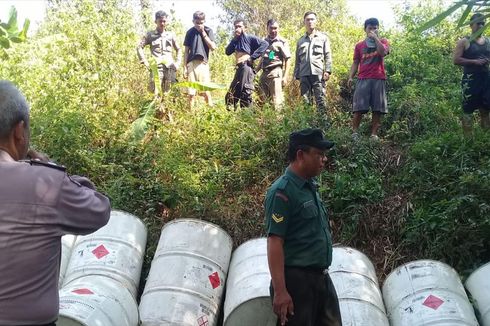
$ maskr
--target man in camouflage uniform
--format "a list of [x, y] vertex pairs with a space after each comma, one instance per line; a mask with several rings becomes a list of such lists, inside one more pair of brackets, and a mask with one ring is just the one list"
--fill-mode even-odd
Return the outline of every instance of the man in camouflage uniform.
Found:
[[298, 40], [296, 50], [296, 59], [294, 71], [294, 78], [300, 81], [301, 94], [307, 104], [312, 104], [312, 97], [314, 97], [319, 117], [320, 127], [329, 127], [326, 125], [326, 107], [325, 84], [329, 80], [332, 70], [332, 58], [329, 39], [327, 35], [316, 30], [317, 17], [315, 12], [305, 12], [304, 19], [306, 33]]
[[264, 39], [269, 45], [269, 46], [262, 56], [261, 68], [263, 71], [260, 80], [260, 96], [262, 101], [272, 100], [273, 105], [277, 109], [283, 105], [284, 99], [283, 88], [286, 84], [289, 70], [289, 60], [291, 56], [288, 42], [278, 35], [279, 29], [279, 25], [277, 21], [271, 18], [267, 23], [268, 36]]
[[[168, 15], [163, 11], [158, 11], [155, 15], [155, 19], [156, 29], [147, 33], [142, 39], [137, 49], [137, 53], [141, 63], [150, 69], [150, 65], [144, 54], [144, 47], [150, 44], [150, 49], [152, 56], [156, 59], [161, 90], [164, 93], [168, 92], [172, 83], [176, 83], [176, 72], [179, 66], [180, 66], [181, 50], [176, 40], [176, 36], [174, 32], [168, 31], [166, 29], [169, 19]], [[155, 92], [154, 77], [152, 72], [150, 70], [150, 83], [149, 87], [150, 91]], [[176, 53], [175, 59], [173, 55], [173, 49]]]

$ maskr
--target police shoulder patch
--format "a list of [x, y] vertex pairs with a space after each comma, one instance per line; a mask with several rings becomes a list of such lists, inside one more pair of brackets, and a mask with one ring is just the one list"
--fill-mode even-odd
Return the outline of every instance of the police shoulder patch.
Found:
[[274, 213], [273, 215], [272, 213], [272, 218], [276, 223], [280, 223], [284, 221], [284, 217], [278, 214]]

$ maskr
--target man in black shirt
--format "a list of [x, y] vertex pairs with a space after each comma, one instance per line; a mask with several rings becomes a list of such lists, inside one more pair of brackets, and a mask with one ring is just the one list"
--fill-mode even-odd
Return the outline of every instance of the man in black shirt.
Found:
[[[216, 47], [213, 30], [204, 25], [205, 19], [205, 14], [200, 11], [196, 11], [193, 15], [193, 19], [194, 27], [193, 27], [187, 31], [184, 41], [184, 60], [185, 64], [184, 69], [184, 77], [193, 82], [210, 82], [209, 59], [209, 51], [215, 49]], [[190, 106], [192, 107], [195, 100], [196, 90], [192, 88], [188, 89]], [[209, 92], [204, 92], [203, 95], [208, 105], [212, 105], [212, 100]]]
[[[480, 110], [481, 124], [483, 129], [490, 129], [490, 73], [489, 69], [490, 57], [490, 39], [481, 35], [470, 41], [470, 37], [465, 37], [458, 41], [454, 52], [454, 56], [453, 60], [454, 64], [463, 66], [463, 76], [462, 80], [463, 96], [462, 109], [463, 107], [462, 125], [464, 134], [468, 136], [472, 132], [473, 114], [474, 110]], [[484, 14], [477, 13], [472, 16], [470, 20], [470, 26], [473, 34], [485, 26]]]

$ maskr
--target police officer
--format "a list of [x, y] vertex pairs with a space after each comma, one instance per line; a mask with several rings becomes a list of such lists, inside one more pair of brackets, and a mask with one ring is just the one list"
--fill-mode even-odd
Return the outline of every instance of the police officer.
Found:
[[[12, 83], [0, 80], [0, 258], [0, 325], [54, 325], [58, 315], [58, 284], [61, 249], [61, 236], [68, 234], [90, 234], [107, 223], [110, 213], [109, 199], [96, 191], [93, 184], [86, 178], [66, 175], [64, 168], [45, 161], [46, 157], [33, 151], [28, 151], [30, 134], [29, 127], [29, 108], [25, 99]], [[28, 153], [34, 160], [25, 160]]]
[[264, 39], [269, 45], [269, 46], [262, 56], [261, 67], [263, 71], [259, 81], [261, 101], [265, 102], [267, 100], [272, 100], [272, 103], [276, 109], [280, 109], [282, 107], [284, 100], [283, 88], [286, 84], [290, 65], [289, 60], [291, 56], [289, 46], [286, 40], [279, 36], [279, 25], [277, 21], [271, 18], [267, 23], [268, 36]]
[[265, 203], [266, 226], [268, 237], [267, 253], [271, 278], [271, 296], [273, 300], [273, 309], [278, 318], [278, 325], [299, 325], [332, 326], [341, 325], [340, 310], [336, 292], [327, 270], [332, 260], [332, 243], [327, 214], [318, 192], [314, 178], [323, 171], [326, 161], [325, 151], [335, 145], [324, 138], [321, 129], [306, 129], [291, 133], [289, 140], [288, 156], [289, 164], [284, 174], [275, 181], [267, 192]]
[[314, 97], [319, 117], [319, 124], [328, 127], [326, 115], [326, 107], [325, 84], [330, 78], [332, 71], [332, 57], [329, 38], [326, 34], [321, 32], [316, 29], [317, 17], [316, 13], [310, 11], [305, 13], [304, 18], [304, 22], [306, 33], [297, 41], [294, 74], [295, 79], [300, 80], [300, 85], [301, 95], [306, 103], [312, 104], [312, 97]]
[[[145, 36], [143, 36], [137, 49], [137, 53], [141, 63], [150, 69], [149, 63], [144, 54], [144, 47], [149, 45], [152, 56], [156, 59], [161, 90], [163, 93], [169, 92], [171, 84], [176, 82], [176, 71], [180, 65], [181, 49], [176, 40], [176, 36], [174, 32], [166, 30], [169, 19], [168, 14], [163, 11], [157, 11], [155, 14], [155, 19], [156, 29], [148, 32]], [[153, 77], [152, 72], [150, 72], [150, 91], [155, 92], [154, 78]], [[173, 49], [176, 52], [175, 59], [173, 55]]]

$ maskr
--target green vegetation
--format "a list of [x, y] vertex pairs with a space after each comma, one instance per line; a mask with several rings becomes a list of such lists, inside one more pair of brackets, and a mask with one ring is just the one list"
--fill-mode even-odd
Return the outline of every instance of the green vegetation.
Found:
[[[32, 105], [32, 142], [36, 148], [47, 153], [56, 161], [67, 166], [70, 173], [87, 175], [112, 198], [113, 206], [136, 214], [144, 220], [150, 231], [146, 261], [147, 268], [154, 252], [163, 223], [178, 217], [202, 218], [218, 224], [230, 233], [237, 245], [250, 238], [264, 235], [262, 205], [266, 188], [284, 170], [287, 136], [292, 130], [309, 126], [313, 121], [314, 109], [299, 104], [297, 83], [288, 84], [288, 106], [280, 114], [268, 107], [232, 112], [223, 107], [224, 91], [216, 85], [227, 85], [233, 76], [233, 63], [223, 52], [230, 37], [223, 30], [218, 31], [219, 45], [212, 58], [213, 92], [217, 105], [211, 108], [201, 106], [192, 111], [187, 108], [186, 96], [174, 89], [175, 97], [158, 105], [147, 91], [148, 73], [138, 62], [135, 47], [140, 37], [131, 2], [122, 0], [51, 1], [46, 20], [34, 37], [7, 50], [9, 58], [0, 62], [0, 75], [18, 85]], [[366, 136], [357, 144], [352, 142], [349, 132], [351, 92], [345, 87], [354, 44], [363, 38], [362, 24], [348, 15], [343, 0], [323, 2], [318, 8], [320, 28], [331, 36], [335, 68], [333, 80], [329, 84], [330, 117], [334, 123], [327, 136], [337, 142], [328, 171], [321, 178], [321, 191], [334, 224], [334, 241], [359, 248], [371, 257], [382, 277], [396, 266], [412, 259], [428, 258], [446, 261], [462, 272], [490, 259], [490, 134], [476, 128], [474, 138], [464, 139], [459, 125], [460, 103], [460, 71], [451, 63], [453, 45], [467, 30], [454, 31], [458, 21], [447, 20], [423, 33], [416, 31], [422, 23], [431, 19], [431, 13], [443, 11], [435, 1], [424, 1], [414, 7], [397, 9], [401, 29], [381, 32], [391, 41], [392, 52], [386, 61], [389, 78], [389, 113], [384, 120], [381, 132], [384, 139], [379, 143], [370, 143]], [[310, 0], [277, 1], [279, 22], [283, 22], [283, 35], [293, 44], [302, 31], [301, 18]], [[219, 0], [231, 18], [239, 11], [259, 24], [250, 26], [255, 33], [263, 35], [267, 12], [266, 0], [254, 1], [254, 12], [238, 6], [242, 1]], [[363, 126], [367, 132], [367, 118]], [[178, 36], [183, 39], [181, 27]]]

